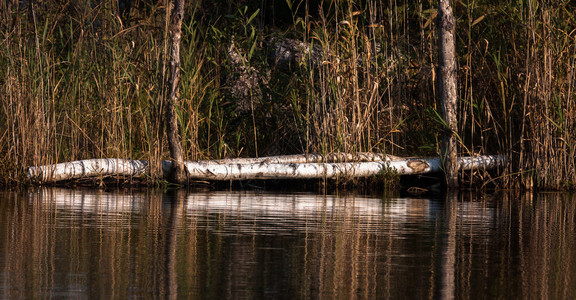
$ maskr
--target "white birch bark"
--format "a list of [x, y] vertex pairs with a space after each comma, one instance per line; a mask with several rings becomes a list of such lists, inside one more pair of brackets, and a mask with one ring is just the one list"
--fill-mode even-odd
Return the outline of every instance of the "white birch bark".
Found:
[[285, 155], [254, 158], [237, 158], [214, 160], [201, 160], [196, 162], [222, 164], [241, 164], [282, 163], [314, 163], [327, 162], [325, 163], [334, 162], [358, 162], [381, 161], [401, 160], [402, 158], [396, 156], [383, 154], [362, 152], [354, 154], [346, 153], [333, 153], [325, 155], [313, 153], [309, 154], [303, 154]]
[[[195, 161], [183, 162], [190, 179], [215, 180], [283, 179], [339, 178], [368, 177], [389, 172], [400, 175], [423, 174], [442, 171], [442, 166], [439, 158], [404, 158], [381, 156], [377, 154], [366, 155], [374, 161], [348, 162], [317, 162], [327, 158], [320, 155], [314, 157], [317, 161], [309, 162], [295, 162], [303, 156], [286, 156], [252, 159], [238, 159], [214, 161]], [[27, 175], [29, 179], [41, 183], [45, 183], [93, 177], [119, 176], [138, 177], [145, 175], [148, 171], [148, 162], [139, 160], [113, 159], [91, 159], [50, 165], [30, 167]], [[490, 156], [462, 157], [458, 159], [459, 170], [482, 169], [490, 169], [505, 165], [505, 156]], [[172, 167], [172, 161], [163, 161], [162, 166], [165, 177], [170, 174]], [[305, 157], [312, 159], [309, 155]], [[341, 158], [346, 158], [344, 154]], [[375, 159], [381, 157], [379, 161]]]
[[133, 160], [110, 158], [104, 159], [92, 159], [77, 161], [48, 165], [28, 168], [27, 178], [40, 182], [54, 182], [67, 180], [94, 177], [115, 176], [138, 177], [146, 174], [148, 167], [148, 162], [140, 160]]

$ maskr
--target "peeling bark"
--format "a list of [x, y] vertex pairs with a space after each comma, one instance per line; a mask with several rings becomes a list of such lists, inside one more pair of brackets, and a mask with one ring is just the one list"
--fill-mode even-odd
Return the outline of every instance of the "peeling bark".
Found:
[[[198, 161], [184, 162], [184, 166], [190, 179], [215, 180], [283, 179], [339, 178], [367, 177], [387, 173], [394, 173], [400, 175], [422, 174], [442, 171], [442, 166], [440, 158], [404, 158], [375, 154], [363, 154], [366, 161], [356, 162], [348, 162], [347, 158], [355, 156], [348, 154], [339, 157], [335, 156], [330, 157], [314, 154], [315, 155], [283, 156], [253, 159], [240, 159], [209, 161]], [[30, 167], [27, 174], [28, 178], [39, 183], [45, 183], [93, 177], [115, 176], [136, 177], [143, 176], [148, 173], [149, 165], [147, 161], [116, 159], [92, 159], [42, 166]], [[482, 169], [493, 169], [504, 165], [506, 157], [497, 155], [493, 156], [461, 157], [457, 162], [461, 170]], [[162, 161], [162, 168], [165, 176], [169, 176], [173, 168], [173, 162], [169, 161]]]
[[166, 130], [172, 162], [171, 179], [177, 183], [184, 183], [186, 180], [186, 175], [183, 166], [183, 153], [179, 133], [177, 118], [175, 110], [175, 106], [178, 98], [178, 89], [180, 78], [180, 53], [181, 27], [184, 14], [184, 0], [172, 0], [169, 4], [171, 9], [169, 30], [170, 46], [170, 73], [167, 86], [169, 86], [169, 95], [167, 100], [166, 113]]
[[440, 0], [437, 19], [438, 23], [439, 37], [438, 47], [439, 55], [438, 70], [439, 68], [439, 94], [441, 111], [446, 127], [443, 134], [442, 143], [441, 157], [443, 161], [446, 183], [449, 188], [454, 188], [458, 186], [458, 180], [457, 145], [456, 141], [457, 127], [457, 92], [455, 34], [455, 27], [456, 21], [453, 15], [449, 0]]

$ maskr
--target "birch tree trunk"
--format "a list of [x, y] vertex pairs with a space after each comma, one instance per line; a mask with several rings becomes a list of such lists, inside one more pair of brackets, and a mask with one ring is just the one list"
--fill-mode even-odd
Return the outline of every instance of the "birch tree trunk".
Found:
[[439, 72], [439, 94], [441, 110], [446, 127], [443, 134], [442, 141], [441, 159], [443, 160], [443, 164], [446, 182], [448, 188], [454, 188], [458, 186], [458, 176], [457, 149], [456, 139], [457, 127], [457, 90], [455, 36], [455, 26], [456, 22], [450, 4], [450, 0], [439, 0], [438, 19], [439, 40], [438, 44], [439, 52], [439, 60], [438, 64]]
[[169, 7], [171, 11], [169, 23], [170, 54], [168, 83], [169, 91], [166, 108], [166, 130], [172, 162], [171, 179], [177, 183], [184, 183], [186, 180], [185, 170], [183, 166], [183, 153], [179, 133], [177, 118], [175, 111], [175, 107], [178, 97], [178, 92], [180, 77], [180, 54], [181, 28], [184, 12], [185, 0], [170, 0]]
[[[325, 156], [314, 154], [312, 155], [296, 155], [258, 158], [218, 160], [214, 161], [192, 161], [184, 162], [187, 177], [191, 179], [212, 180], [287, 179], [335, 178], [342, 177], [349, 178], [374, 176], [380, 174], [414, 175], [438, 172], [442, 170], [441, 160], [437, 158], [405, 158], [376, 154], [372, 154]], [[110, 176], [141, 177], [148, 173], [150, 167], [148, 161], [144, 161], [110, 158], [108, 159], [93, 159], [69, 162], [50, 165], [29, 167], [27, 175], [28, 179], [37, 183], [46, 183], [87, 178], [102, 178]], [[460, 157], [457, 162], [461, 170], [484, 170], [502, 167], [506, 162], [506, 156], [493, 156]], [[162, 161], [164, 176], [168, 177], [172, 172], [173, 166], [171, 161]], [[358, 157], [358, 161], [349, 161], [349, 157]]]

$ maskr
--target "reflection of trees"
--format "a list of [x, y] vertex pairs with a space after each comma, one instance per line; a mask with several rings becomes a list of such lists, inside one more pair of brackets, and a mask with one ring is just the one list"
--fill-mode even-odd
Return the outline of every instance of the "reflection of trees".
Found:
[[440, 299], [455, 299], [455, 281], [456, 239], [457, 230], [456, 226], [458, 213], [458, 192], [453, 190], [448, 192], [445, 198], [445, 208], [443, 216], [442, 237], [441, 242], [438, 248], [440, 261], [437, 269], [439, 285], [438, 288]]
[[[403, 298], [406, 294], [418, 298], [464, 298], [482, 296], [489, 298], [505, 295], [516, 298], [576, 298], [576, 279], [572, 276], [576, 271], [576, 197], [558, 194], [522, 195], [503, 194], [495, 196], [496, 201], [484, 201], [468, 194], [453, 195], [441, 203], [424, 199], [409, 199], [374, 201], [352, 197], [309, 198], [303, 203], [298, 196], [276, 196], [274, 201], [256, 201], [258, 194], [185, 195], [178, 192], [173, 195], [90, 192], [44, 189], [37, 193], [31, 192], [27, 201], [10, 192], [0, 203], [0, 246], [5, 256], [0, 257], [2, 294], [0, 298], [43, 298], [51, 288], [56, 296], [72, 298], [88, 295], [103, 298], [113, 296], [121, 298], [138, 297], [241, 298], [292, 295], [302, 298]], [[259, 210], [248, 209], [258, 202], [266, 204]], [[212, 210], [211, 197], [219, 204]], [[316, 204], [311, 213], [304, 209]]]
[[166, 230], [167, 241], [165, 246], [166, 250], [166, 281], [165, 279], [166, 287], [166, 294], [168, 299], [177, 299], [178, 295], [178, 279], [176, 267], [177, 267], [177, 257], [178, 237], [184, 212], [184, 207], [185, 195], [183, 190], [176, 190], [170, 199], [166, 200], [170, 203], [170, 216]]

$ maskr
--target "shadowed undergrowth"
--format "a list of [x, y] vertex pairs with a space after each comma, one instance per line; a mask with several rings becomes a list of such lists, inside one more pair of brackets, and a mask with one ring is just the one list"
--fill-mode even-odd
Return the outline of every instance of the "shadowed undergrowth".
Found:
[[[432, 1], [198, 1], [188, 3], [183, 26], [181, 96], [177, 108], [185, 160], [316, 152], [320, 153], [373, 151], [397, 155], [436, 155], [443, 125], [436, 106], [436, 2]], [[169, 156], [163, 133], [163, 84], [166, 73], [166, 10], [163, 2], [131, 1], [20, 1], [1, 2], [0, 79], [0, 177], [3, 182], [21, 181], [26, 166], [89, 158], [116, 157], [152, 160], [151, 182], [157, 179], [159, 161]], [[488, 1], [457, 1], [453, 3], [457, 23], [460, 153], [464, 155], [504, 153], [511, 157], [508, 167], [496, 183], [507, 187], [573, 188], [576, 181], [576, 114], [574, 102], [574, 74], [576, 54], [574, 5], [567, 1], [539, 2], [526, 0], [507, 3]], [[280, 41], [293, 40], [299, 52], [285, 68], [274, 54]], [[485, 181], [495, 179], [486, 174], [463, 174]]]

